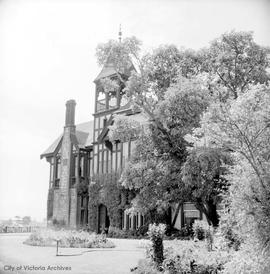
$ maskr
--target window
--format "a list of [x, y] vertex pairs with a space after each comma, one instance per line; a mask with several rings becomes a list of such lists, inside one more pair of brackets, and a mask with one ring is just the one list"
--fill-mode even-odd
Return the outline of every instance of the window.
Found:
[[56, 179], [60, 179], [61, 173], [61, 158], [59, 158], [61, 157], [57, 158], [56, 163]]
[[101, 89], [98, 93], [97, 103], [96, 107], [96, 111], [99, 112], [106, 110], [106, 100], [105, 96], [106, 97], [104, 92]]
[[84, 177], [84, 173], [85, 171], [84, 167], [85, 161], [84, 156], [81, 156], [80, 158], [80, 162], [79, 175], [80, 177]]
[[110, 150], [107, 150], [107, 154], [108, 160], [107, 164], [108, 166], [108, 173], [112, 172], [111, 171], [112, 160], [111, 162], [111, 160], [112, 154]]
[[54, 186], [55, 188], [59, 188], [60, 184], [61, 168], [61, 159], [59, 156], [56, 160], [56, 164], [55, 169], [56, 167], [55, 174], [55, 179]]
[[49, 184], [49, 188], [52, 188], [54, 179], [54, 158], [51, 159], [50, 168], [50, 179], [49, 182], [50, 180]]
[[124, 142], [123, 145], [122, 161], [122, 166], [124, 167], [128, 159], [129, 151], [129, 144], [128, 142]]
[[93, 157], [93, 169], [94, 173], [97, 173], [98, 171], [98, 154], [95, 154]]
[[100, 174], [103, 173], [103, 151], [99, 151], [99, 166], [98, 164], [99, 168], [98, 166], [98, 171]]
[[188, 226], [192, 226], [192, 225], [196, 219], [201, 219], [201, 215], [199, 210], [197, 209], [193, 203], [184, 203], [183, 207], [184, 219], [184, 224], [186, 224]]

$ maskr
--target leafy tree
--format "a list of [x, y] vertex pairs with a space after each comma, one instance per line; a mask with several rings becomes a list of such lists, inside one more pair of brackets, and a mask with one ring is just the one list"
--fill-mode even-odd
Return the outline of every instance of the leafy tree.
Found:
[[229, 97], [237, 98], [239, 94], [245, 92], [248, 88], [249, 84], [266, 83], [270, 78], [266, 68], [269, 67], [269, 62], [267, 56], [269, 49], [260, 46], [254, 42], [253, 36], [252, 32], [240, 32], [230, 31], [232, 32], [225, 33], [213, 41], [208, 51], [207, 61], [208, 65], [208, 69], [210, 76], [213, 80], [212, 85], [218, 84], [227, 88], [227, 93], [222, 95], [223, 99]]
[[[251, 84], [265, 82], [268, 78], [266, 70], [268, 63], [266, 56], [267, 50], [257, 45], [254, 41], [251, 33], [241, 32], [233, 32], [223, 35], [212, 43], [209, 49], [204, 49], [196, 52], [191, 50], [180, 51], [174, 46], [164, 46], [159, 48], [152, 53], [142, 57], [139, 56], [139, 48], [140, 44], [136, 38], [129, 38], [129, 43], [109, 42], [96, 51], [101, 64], [112, 60], [120, 82], [125, 86], [124, 92], [127, 99], [132, 103], [133, 107], [142, 111], [148, 116], [149, 122], [148, 131], [139, 136], [140, 131], [136, 125], [132, 126], [134, 134], [139, 138], [137, 146], [137, 154], [126, 168], [122, 176], [125, 186], [137, 190], [138, 194], [135, 202], [143, 208], [165, 208], [177, 195], [178, 200], [196, 198], [199, 206], [208, 203], [204, 210], [210, 222], [217, 224], [215, 206], [223, 189], [225, 181], [220, 179], [224, 173], [223, 162], [228, 163], [230, 158], [224, 153], [233, 149], [220, 144], [207, 133], [201, 129], [196, 132], [192, 139], [200, 147], [207, 145], [209, 149], [200, 149], [192, 151], [188, 157], [188, 149], [191, 140], [185, 136], [189, 135], [194, 128], [198, 127], [202, 113], [206, 112], [203, 119], [210, 113], [215, 114], [216, 106], [222, 105], [223, 112], [226, 112], [231, 103], [249, 89]], [[205, 177], [199, 174], [199, 179], [194, 179], [195, 175], [190, 177], [184, 176], [184, 180], [181, 180], [181, 168], [186, 159], [190, 160], [185, 164], [185, 170], [199, 170], [206, 173]], [[115, 138], [131, 134], [126, 126], [128, 122], [118, 122], [118, 127], [111, 128]], [[131, 71], [128, 79], [123, 77], [124, 67], [130, 66], [131, 60], [136, 62], [136, 70]], [[107, 86], [108, 90], [116, 87], [115, 82], [113, 78]], [[205, 169], [203, 161], [207, 162], [214, 170]], [[204, 185], [197, 180], [203, 180], [212, 183]], [[192, 157], [200, 162], [194, 165], [191, 161]], [[208, 130], [215, 131], [215, 123]], [[223, 138], [224, 133], [219, 130], [220, 137]], [[128, 45], [133, 45], [130, 49]]]
[[[168, 89], [164, 96], [164, 100], [157, 104], [154, 114], [158, 122], [163, 126], [166, 131], [161, 133], [157, 128], [156, 124], [149, 121], [147, 125], [143, 126], [134, 121], [132, 123], [132, 117], [123, 117], [119, 116], [115, 118], [115, 124], [110, 129], [110, 136], [111, 140], [118, 140], [125, 141], [128, 139], [136, 138], [136, 149], [131, 160], [126, 167], [122, 174], [121, 180], [125, 187], [136, 191], [136, 197], [133, 201], [133, 208], [140, 211], [161, 212], [165, 213], [171, 202], [178, 202], [180, 198], [183, 201], [188, 201], [189, 197], [185, 187], [181, 182], [180, 172], [181, 166], [187, 155], [186, 148], [188, 144], [183, 137], [188, 133], [191, 133], [192, 129], [199, 125], [200, 117], [201, 113], [205, 110], [208, 104], [208, 97], [206, 91], [201, 86], [199, 82], [192, 79], [178, 79], [178, 81]], [[153, 218], [157, 217], [153, 215]]]
[[259, 84], [251, 87], [245, 94], [239, 95], [237, 99], [230, 102], [230, 104], [213, 104], [204, 115], [201, 122], [201, 127], [195, 131], [195, 135], [200, 135], [203, 131], [203, 137], [193, 140], [198, 147], [202, 144], [197, 141], [206, 142], [211, 147], [222, 147], [228, 151], [233, 152], [233, 156], [236, 164], [231, 167], [230, 172], [226, 177], [230, 184], [228, 200], [229, 203], [230, 213], [238, 224], [238, 229], [247, 241], [250, 237], [257, 239], [262, 247], [266, 248], [270, 252], [270, 229], [270, 202], [270, 118], [270, 90], [268, 86]]
[[22, 219], [23, 224], [25, 225], [29, 225], [31, 222], [31, 217], [29, 216], [24, 216]]
[[226, 165], [232, 165], [232, 160], [230, 154], [226, 151], [218, 149], [220, 148], [199, 147], [191, 151], [188, 156], [187, 159], [182, 168], [182, 180], [189, 189], [191, 200], [195, 203], [196, 207], [202, 211], [207, 218], [209, 223], [215, 226], [219, 225], [219, 217], [217, 213], [217, 206], [222, 200], [222, 195], [228, 190], [228, 181], [223, 177], [227, 172]]

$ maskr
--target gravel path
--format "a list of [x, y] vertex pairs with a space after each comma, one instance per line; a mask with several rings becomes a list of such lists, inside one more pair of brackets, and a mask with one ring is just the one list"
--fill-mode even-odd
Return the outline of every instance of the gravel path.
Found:
[[[93, 249], [71, 248], [60, 248], [59, 250], [60, 256], [56, 256], [56, 247], [37, 247], [25, 245], [22, 242], [27, 238], [29, 234], [0, 234], [0, 273], [9, 274], [26, 274], [24, 273], [37, 274], [53, 273], [62, 274], [126, 274], [131, 273], [130, 269], [136, 266], [138, 262], [138, 260], [144, 257], [144, 249], [139, 247], [140, 240], [124, 239], [110, 239], [115, 243], [116, 247], [111, 249]], [[24, 268], [28, 266], [31, 267], [27, 270]]]

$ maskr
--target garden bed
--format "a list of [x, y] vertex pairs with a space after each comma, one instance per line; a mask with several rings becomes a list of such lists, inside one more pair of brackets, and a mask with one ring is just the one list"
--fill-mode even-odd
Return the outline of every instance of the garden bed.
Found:
[[59, 241], [59, 247], [85, 248], [114, 248], [115, 244], [102, 235], [98, 235], [94, 233], [90, 233], [83, 231], [59, 230], [46, 229], [42, 229], [31, 234], [28, 239], [23, 243], [25, 244], [35, 246], [56, 246], [56, 242]]
[[195, 241], [191, 240], [187, 241], [177, 240], [171, 240], [169, 241], [164, 241], [164, 260], [161, 267], [160, 272], [157, 269], [155, 264], [152, 259], [152, 250], [148, 248], [147, 253], [147, 258], [139, 261], [138, 267], [134, 273], [139, 274], [145, 273], [152, 274], [160, 273], [173, 274], [193, 273], [206, 274], [221, 273], [225, 264], [229, 261], [232, 255], [229, 251], [216, 250], [208, 251], [207, 245], [205, 241]]

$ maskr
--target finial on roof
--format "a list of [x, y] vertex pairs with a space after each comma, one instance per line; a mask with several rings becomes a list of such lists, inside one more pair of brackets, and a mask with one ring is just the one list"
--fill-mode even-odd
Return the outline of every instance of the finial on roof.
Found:
[[119, 42], [121, 43], [122, 38], [122, 34], [121, 25], [120, 23], [119, 30], [119, 34], [118, 32], [119, 38]]

